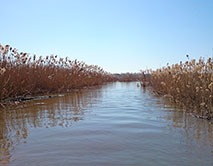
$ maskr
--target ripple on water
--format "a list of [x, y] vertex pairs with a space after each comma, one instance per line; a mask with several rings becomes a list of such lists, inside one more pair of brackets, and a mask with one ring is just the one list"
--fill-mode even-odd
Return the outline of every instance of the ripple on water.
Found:
[[113, 166], [147, 165], [152, 166], [160, 165], [165, 166], [177, 165], [188, 166], [192, 165], [199, 166], [203, 165], [208, 166], [213, 165], [213, 126], [204, 120], [196, 119], [185, 113], [179, 112], [161, 98], [152, 96], [147, 89], [141, 89], [137, 87], [137, 83], [111, 83], [95, 89], [77, 91], [59, 97], [46, 99], [41, 101], [35, 101], [25, 108], [14, 110], [7, 110], [0, 113], [0, 165], [21, 166], [49, 166], [61, 166], [65, 165], [92, 166], [108, 165]]

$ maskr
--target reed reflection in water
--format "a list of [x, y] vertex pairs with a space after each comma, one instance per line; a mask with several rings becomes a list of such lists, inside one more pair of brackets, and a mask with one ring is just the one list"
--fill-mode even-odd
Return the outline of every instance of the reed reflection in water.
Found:
[[15, 146], [21, 143], [27, 143], [27, 139], [29, 131], [27, 130], [34, 128], [66, 127], [65, 128], [72, 126], [72, 124], [80, 120], [84, 120], [84, 114], [97, 103], [101, 98], [102, 92], [99, 86], [94, 89], [90, 90], [83, 89], [85, 90], [76, 90], [71, 93], [48, 99], [42, 100], [31, 101], [28, 103], [26, 108], [23, 108], [22, 105], [14, 109], [5, 110], [1, 110], [0, 115], [0, 163], [8, 163], [11, 156], [11, 152], [15, 149]]
[[[168, 121], [171, 121], [168, 125], [168, 127], [172, 130], [177, 129], [181, 129], [182, 137], [189, 143], [187, 144], [194, 143], [195, 143], [195, 140], [198, 141], [200, 146], [203, 147], [210, 145], [213, 149], [213, 124], [205, 119], [199, 119], [194, 117], [190, 114], [178, 107], [166, 98], [158, 97], [152, 95], [153, 97], [158, 98], [160, 98], [156, 101], [156, 105], [164, 111], [166, 112], [166, 113], [163, 118]], [[213, 150], [212, 148], [212, 152], [213, 154]]]
[[172, 165], [191, 166], [213, 166], [213, 124], [208, 123], [208, 121], [195, 118], [183, 112], [178, 111], [174, 106], [163, 98], [154, 96], [150, 93], [150, 89], [138, 88], [136, 82], [130, 83], [121, 83], [117, 82], [97, 88], [78, 91], [73, 92], [64, 96], [38, 101], [30, 102], [23, 108], [1, 111], [0, 115], [1, 147], [0, 153], [1, 157], [0, 165], [20, 166], [47, 166], [70, 165], [86, 166], [91, 165], [95, 166], [104, 165], [129, 166], [133, 165], [168, 166]]

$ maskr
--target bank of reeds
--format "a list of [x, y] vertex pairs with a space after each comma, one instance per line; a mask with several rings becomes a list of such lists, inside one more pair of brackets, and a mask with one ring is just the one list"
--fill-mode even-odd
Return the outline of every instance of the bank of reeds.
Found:
[[113, 74], [114, 78], [115, 81], [124, 82], [125, 82], [140, 81], [141, 79], [141, 74], [139, 73], [123, 73], [119, 74]]
[[205, 61], [204, 58], [200, 58], [198, 62], [194, 59], [190, 61], [186, 61], [185, 63], [181, 62], [179, 64], [175, 64], [171, 66], [164, 67], [155, 71], [148, 70], [142, 73], [143, 77], [142, 81], [142, 85], [150, 85], [153, 89], [153, 90], [159, 94], [169, 96], [172, 100], [176, 104], [181, 107], [188, 112], [192, 113], [196, 116], [209, 119], [213, 119], [213, 61], [210, 57]]
[[73, 89], [80, 88], [87, 86], [99, 85], [105, 82], [111, 81], [112, 77], [109, 73], [105, 72], [102, 68], [94, 65], [88, 65], [83, 62], [76, 60], [69, 60], [68, 57], [64, 58], [60, 58], [56, 55], [52, 55], [44, 57], [35, 55], [31, 56], [30, 54], [26, 53], [20, 52], [16, 49], [8, 45], [4, 46], [0, 44], [0, 101], [7, 99], [30, 95], [45, 94], [59, 92], [66, 92]]

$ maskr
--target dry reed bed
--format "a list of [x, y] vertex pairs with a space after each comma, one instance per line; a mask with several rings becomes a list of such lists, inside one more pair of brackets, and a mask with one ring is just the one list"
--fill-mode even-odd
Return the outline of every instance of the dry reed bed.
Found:
[[38, 57], [36, 55], [30, 56], [30, 54], [19, 52], [14, 48], [8, 45], [4, 46], [0, 44], [0, 101], [10, 98], [15, 98], [21, 96], [34, 95], [48, 93], [63, 92], [82, 87], [89, 86], [99, 85], [112, 80], [112, 76], [101, 68], [97, 66], [92, 65], [88, 65], [82, 62], [76, 60], [72, 61], [67, 58], [58, 58], [57, 55], [54, 55], [43, 57], [42, 56]]
[[114, 76], [114, 81], [125, 82], [140, 81], [141, 79], [141, 74], [139, 73], [124, 73], [120, 74], [116, 74], [112, 75]]
[[148, 70], [142, 73], [143, 74], [142, 85], [151, 85], [155, 92], [159, 94], [169, 96], [175, 104], [182, 107], [186, 111], [194, 114], [195, 116], [208, 119], [213, 119], [213, 59], [209, 58], [205, 60], [201, 57], [197, 63], [196, 60], [186, 61], [185, 63], [181, 62], [177, 64], [170, 66], [164, 67], [155, 71]]

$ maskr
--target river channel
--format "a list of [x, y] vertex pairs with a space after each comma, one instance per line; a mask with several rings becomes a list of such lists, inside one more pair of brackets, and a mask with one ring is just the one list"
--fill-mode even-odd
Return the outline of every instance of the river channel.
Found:
[[67, 94], [52, 98], [41, 100], [30, 101], [27, 105], [0, 111], [0, 165], [3, 166], [181, 166], [213, 166], [213, 125], [206, 120], [198, 119], [178, 110], [169, 104], [161, 97], [157, 97], [152, 94], [149, 89], [145, 89], [138, 87], [136, 82], [128, 83], [123, 83], [117, 82], [89, 89], [77, 90]]

